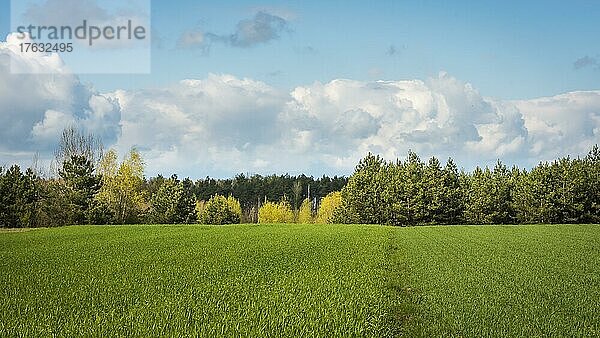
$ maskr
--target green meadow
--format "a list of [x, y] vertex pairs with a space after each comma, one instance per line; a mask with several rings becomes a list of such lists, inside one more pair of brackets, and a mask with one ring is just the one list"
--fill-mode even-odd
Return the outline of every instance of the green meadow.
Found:
[[81, 226], [0, 233], [0, 336], [324, 336], [600, 336], [600, 225], [393, 227], [357, 225], [260, 225], [193, 226]]

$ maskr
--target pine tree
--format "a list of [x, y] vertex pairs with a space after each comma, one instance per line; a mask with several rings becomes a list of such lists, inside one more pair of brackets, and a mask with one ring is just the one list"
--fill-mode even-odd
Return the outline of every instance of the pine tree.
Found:
[[587, 185], [586, 188], [586, 197], [585, 220], [588, 222], [600, 223], [600, 148], [598, 145], [594, 145], [586, 157], [584, 161]]
[[533, 168], [529, 174], [524, 189], [529, 191], [524, 202], [525, 210], [528, 210], [528, 218], [527, 222], [538, 223], [557, 223], [559, 219], [559, 214], [557, 209], [558, 199], [557, 189], [558, 183], [558, 178], [551, 165], [547, 163], [541, 163]]
[[30, 168], [24, 174], [18, 165], [14, 165], [6, 171], [0, 168], [0, 227], [17, 227], [15, 228], [30, 227], [36, 225], [37, 205], [40, 199], [39, 187], [37, 183], [38, 178]]
[[[196, 222], [196, 216], [195, 212], [196, 198], [195, 194], [193, 192], [193, 183], [188, 177], [179, 183], [181, 192], [178, 199], [176, 209], [175, 215], [176, 215], [175, 223], [186, 224], [191, 224]], [[239, 211], [241, 217], [241, 208], [239, 205], [239, 201], [236, 200]]]
[[342, 191], [342, 195], [348, 209], [348, 213], [356, 215], [358, 222], [368, 224], [384, 224], [384, 203], [383, 196], [384, 186], [381, 181], [384, 176], [382, 172], [384, 164], [383, 160], [378, 156], [368, 154], [365, 158], [360, 161], [356, 168], [354, 173], [349, 180], [347, 185]]
[[170, 179], [164, 180], [156, 192], [152, 197], [151, 201], [151, 205], [148, 216], [149, 222], [156, 224], [171, 224], [176, 223], [176, 208], [182, 192], [180, 188], [179, 183], [176, 176], [172, 176]]
[[482, 169], [477, 167], [469, 177], [467, 190], [468, 192], [465, 213], [466, 221], [471, 224], [489, 224], [492, 222], [489, 218], [491, 201], [489, 193], [492, 189], [491, 184], [491, 173], [489, 168]]
[[[406, 188], [406, 181], [404, 165], [399, 159], [396, 163], [390, 163], [386, 165], [383, 172], [383, 176], [385, 176], [385, 183], [382, 194], [384, 218], [386, 224], [395, 225], [408, 225], [408, 209], [405, 201], [407, 197]], [[339, 210], [336, 214], [340, 214]]]
[[432, 223], [437, 224], [444, 223], [444, 213], [445, 203], [444, 194], [445, 192], [443, 172], [439, 160], [432, 156], [424, 170], [423, 181], [422, 203], [426, 206], [423, 216], [422, 223]]
[[443, 207], [440, 215], [438, 218], [439, 223], [446, 224], [461, 224], [464, 220], [463, 216], [464, 210], [464, 196], [461, 188], [460, 175], [457, 167], [452, 158], [449, 158], [443, 171], [443, 182], [442, 203]]
[[404, 167], [405, 187], [404, 202], [407, 212], [407, 223], [411, 225], [421, 224], [425, 222], [427, 213], [426, 195], [423, 183], [424, 169], [424, 165], [416, 153], [410, 151]]
[[64, 183], [66, 196], [69, 201], [70, 208], [69, 223], [78, 224], [90, 223], [90, 214], [93, 204], [93, 200], [100, 188], [100, 178], [95, 175], [94, 165], [91, 160], [84, 156], [80, 155], [71, 155], [70, 158], [66, 159], [62, 165], [59, 174]]
[[491, 191], [488, 192], [491, 198], [490, 202], [488, 219], [493, 224], [506, 224], [514, 222], [514, 213], [512, 207], [511, 192], [513, 188], [513, 182], [511, 177], [511, 173], [503, 163], [498, 160], [492, 172]]
[[215, 195], [206, 202], [203, 207], [198, 221], [203, 224], [221, 225], [226, 224], [235, 224], [240, 223], [241, 209], [237, 200], [232, 197], [228, 199], [220, 195]]

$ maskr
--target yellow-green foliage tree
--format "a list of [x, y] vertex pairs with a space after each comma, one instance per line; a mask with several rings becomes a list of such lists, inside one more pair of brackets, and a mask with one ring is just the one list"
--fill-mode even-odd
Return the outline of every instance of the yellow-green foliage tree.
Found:
[[313, 223], [313, 219], [311, 203], [309, 199], [307, 197], [302, 203], [298, 213], [298, 223], [303, 224], [308, 224]]
[[201, 222], [201, 218], [205, 208], [206, 202], [207, 201], [201, 200], [197, 200], [195, 209], [197, 216], [199, 222]]
[[342, 203], [342, 199], [341, 192], [333, 192], [328, 194], [325, 198], [322, 199], [319, 209], [318, 209], [316, 222], [320, 224], [333, 223], [333, 216], [337, 209], [341, 207]]
[[239, 200], [233, 197], [234, 196], [229, 196], [227, 199], [227, 203], [230, 209], [238, 219], [239, 220], [241, 220], [242, 213], [242, 209]]
[[294, 223], [294, 214], [288, 201], [284, 199], [278, 203], [268, 202], [261, 206], [258, 213], [258, 217], [259, 223]]
[[227, 198], [220, 195], [215, 195], [210, 198], [208, 202], [197, 204], [197, 208], [200, 212], [199, 217], [199, 222], [203, 224], [221, 225], [226, 224], [235, 224], [240, 223], [241, 215], [241, 207], [238, 200], [231, 196]]
[[102, 158], [98, 170], [102, 178], [102, 186], [99, 192], [96, 196], [97, 201], [108, 209], [114, 222], [118, 224], [135, 223], [141, 219], [147, 207], [146, 197], [142, 189], [143, 187], [144, 164], [141, 155], [136, 149], [132, 149], [127, 155], [121, 164], [118, 164], [116, 151], [110, 149]]

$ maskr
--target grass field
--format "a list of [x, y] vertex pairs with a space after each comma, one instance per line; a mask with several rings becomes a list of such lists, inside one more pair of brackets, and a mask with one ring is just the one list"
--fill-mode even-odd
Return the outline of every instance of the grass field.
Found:
[[0, 232], [0, 336], [115, 336], [199, 335], [204, 336], [396, 336], [600, 336], [600, 226], [586, 225], [542, 226], [474, 226], [397, 228], [374, 226], [240, 225], [226, 227], [174, 226], [71, 227], [23, 232]]

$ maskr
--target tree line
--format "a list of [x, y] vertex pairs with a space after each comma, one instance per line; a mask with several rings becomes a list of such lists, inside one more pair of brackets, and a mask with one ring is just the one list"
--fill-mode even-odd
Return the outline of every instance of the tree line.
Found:
[[[160, 175], [144, 181], [142, 189], [149, 198], [149, 202], [146, 223], [194, 223], [196, 218], [201, 223], [205, 223], [209, 220], [224, 219], [220, 222], [212, 221], [208, 224], [249, 223], [259, 223], [259, 210], [266, 204], [270, 202], [284, 202], [289, 204], [289, 208], [294, 215], [299, 212], [303, 203], [309, 203], [311, 213], [316, 213], [322, 198], [332, 192], [341, 190], [347, 184], [347, 178], [335, 176], [331, 178], [327, 176], [316, 178], [304, 175], [295, 176], [287, 175], [271, 175], [267, 176], [240, 174], [231, 179], [217, 179], [208, 177], [194, 181], [188, 178], [181, 180], [176, 175], [166, 178]], [[202, 214], [206, 210], [219, 210], [223, 215], [209, 216]], [[227, 208], [228, 204], [236, 211], [233, 215]], [[229, 204], [225, 203], [225, 199], [229, 199]], [[194, 212], [198, 216], [194, 219]]]
[[443, 166], [435, 156], [424, 163], [415, 152], [409, 152], [406, 161], [385, 162], [381, 157], [370, 154], [360, 161], [342, 192], [342, 198], [331, 221], [337, 223], [356, 223], [402, 225], [451, 224], [515, 224], [538, 223], [600, 223], [600, 149], [596, 144], [585, 158], [564, 157], [551, 162], [542, 162], [529, 171], [515, 167], [509, 168], [499, 160], [493, 168], [477, 167], [471, 172], [460, 171], [451, 157]]
[[169, 224], [192, 223], [226, 224], [233, 223], [348, 223], [402, 225], [453, 224], [592, 223], [600, 223], [600, 149], [596, 144], [584, 158], [564, 157], [551, 162], [542, 162], [530, 170], [507, 166], [499, 160], [493, 168], [475, 168], [471, 173], [460, 169], [450, 157], [444, 165], [434, 156], [424, 163], [415, 152], [409, 152], [406, 159], [389, 162], [371, 153], [361, 160], [350, 177], [320, 177], [277, 175], [266, 176], [241, 174], [231, 179], [180, 179], [176, 176], [145, 178], [143, 156], [135, 149], [130, 150], [120, 162], [116, 150], [104, 151], [102, 143], [91, 135], [87, 135], [68, 127], [62, 134], [50, 176], [44, 177], [31, 167], [23, 171], [16, 165], [0, 169], [0, 227], [49, 227], [75, 224]]
[[116, 150], [104, 151], [102, 143], [92, 135], [87, 135], [73, 128], [66, 128], [62, 133], [49, 176], [45, 177], [35, 169], [29, 168], [24, 171], [16, 165], [6, 168], [0, 167], [0, 227], [50, 227], [75, 224], [134, 224], [141, 223], [164, 224], [195, 223], [213, 219], [205, 218], [203, 206], [215, 196], [231, 197], [237, 202], [239, 211], [236, 222], [259, 222], [259, 208], [269, 201], [288, 201], [292, 210], [297, 214], [303, 201], [310, 199], [311, 212], [317, 208], [321, 198], [333, 191], [340, 191], [348, 183], [345, 177], [326, 177], [316, 178], [307, 176], [273, 175], [268, 176], [240, 174], [232, 179], [216, 179], [208, 177], [194, 181], [188, 178], [180, 179], [176, 175], [166, 178], [161, 175], [147, 179], [144, 175], [144, 161], [137, 149], [131, 149], [120, 162]]

